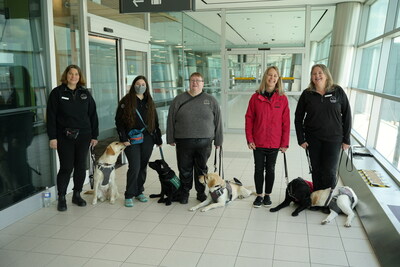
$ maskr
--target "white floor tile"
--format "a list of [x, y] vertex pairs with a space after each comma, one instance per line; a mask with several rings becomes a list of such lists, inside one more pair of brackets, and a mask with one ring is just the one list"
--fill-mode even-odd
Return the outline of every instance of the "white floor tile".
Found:
[[151, 232], [152, 234], [156, 234], [171, 235], [178, 236], [182, 233], [186, 226], [185, 225], [187, 224], [175, 224], [165, 223], [163, 222], [156, 226]]
[[238, 251], [241, 243], [237, 241], [216, 240], [209, 240], [209, 241], [205, 249], [204, 253], [213, 254], [224, 255], [228, 255], [236, 257]]
[[240, 229], [227, 228], [221, 227], [217, 227], [211, 237], [211, 239], [221, 240], [234, 241], [242, 241], [244, 234], [245, 231]]
[[309, 250], [308, 248], [300, 247], [286, 246], [276, 245], [275, 247], [274, 256], [274, 260], [290, 261], [299, 262], [303, 262], [308, 263], [310, 262], [309, 255]]
[[47, 238], [40, 237], [26, 236], [20, 236], [20, 237], [11, 242], [7, 245], [2, 248], [4, 249], [19, 250], [26, 251], [30, 251], [41, 244], [41, 243], [45, 242]]
[[[310, 263], [302, 262], [292, 262], [288, 261], [274, 260], [273, 263], [273, 267], [309, 267], [311, 266]], [[325, 267], [335, 267], [330, 265], [329, 266], [325, 265]]]
[[18, 235], [6, 234], [1, 234], [1, 231], [0, 233], [0, 248], [4, 247], [5, 246], [11, 242], [19, 237]]
[[246, 230], [243, 238], [243, 242], [261, 243], [266, 244], [275, 244], [276, 240], [276, 233], [274, 232], [268, 232], [252, 230]]
[[68, 226], [67, 226], [63, 228], [52, 236], [54, 238], [64, 239], [77, 240], [81, 239], [82, 237], [90, 231], [91, 231], [91, 228], [85, 227], [80, 227], [74, 223], [72, 225]]
[[310, 248], [317, 248], [331, 250], [343, 250], [343, 245], [342, 240], [338, 237], [322, 236], [318, 236], [310, 235], [308, 236], [309, 240], [309, 244]]
[[86, 241], [104, 243], [108, 243], [112, 238], [118, 234], [118, 231], [101, 229], [92, 229], [79, 240], [84, 241]]
[[272, 259], [273, 257], [274, 245], [268, 244], [262, 244], [246, 242], [242, 242], [241, 246], [239, 250], [238, 256], [256, 258]]
[[139, 264], [156, 265], [158, 266], [164, 258], [165, 256], [168, 252], [168, 250], [163, 249], [145, 248], [139, 247], [127, 258], [126, 262]]
[[210, 238], [214, 231], [214, 228], [208, 227], [199, 226], [195, 226], [189, 225], [190, 226], [186, 226], [186, 227], [182, 233], [181, 236], [197, 238]]
[[119, 245], [107, 244], [97, 252], [93, 257], [93, 258], [114, 261], [124, 262], [132, 253], [136, 248], [137, 247], [133, 247], [124, 245]]
[[283, 233], [280, 232], [276, 233], [276, 244], [279, 245], [287, 246], [302, 247], [308, 247], [308, 236], [305, 234], [284, 233]]
[[234, 256], [224, 255], [208, 254], [204, 253], [200, 258], [199, 263], [195, 266], [200, 267], [231, 267], [235, 266], [236, 257]]
[[77, 267], [84, 266], [85, 263], [89, 261], [89, 258], [76, 257], [70, 256], [65, 256], [62, 255], [58, 256], [49, 263], [46, 267], [70, 267], [72, 266]]
[[344, 251], [336, 250], [332, 250], [320, 249], [310, 248], [310, 253], [311, 261], [312, 263], [327, 264], [344, 266], [348, 266], [349, 264], [346, 255]]
[[207, 239], [188, 237], [179, 237], [175, 242], [172, 247], [171, 249], [174, 250], [180, 251], [197, 252], [202, 253], [207, 245], [207, 243], [210, 241]]
[[36, 266], [45, 266], [53, 260], [56, 256], [56, 255], [40, 253], [36, 253], [28, 252], [21, 257], [19, 258], [10, 265], [13, 267], [17, 267]]
[[193, 267], [197, 266], [197, 264], [201, 255], [200, 253], [191, 252], [177, 251], [172, 250], [167, 253], [167, 254], [161, 263], [160, 266], [171, 267]]
[[103, 229], [120, 231], [126, 227], [130, 222], [130, 220], [122, 219], [109, 218], [105, 218], [105, 219], [95, 227], [98, 229]]
[[49, 254], [59, 254], [71, 246], [74, 242], [75, 241], [70, 240], [58, 239], [50, 238], [48, 239], [47, 239], [39, 245], [32, 249], [32, 252], [46, 253]]
[[359, 267], [379, 267], [381, 266], [378, 261], [375, 255], [373, 254], [368, 253], [352, 252], [346, 252], [350, 266]]
[[125, 245], [130, 246], [137, 246], [146, 238], [148, 234], [146, 233], [125, 232], [119, 232], [117, 235], [112, 238], [109, 242], [111, 244]]
[[23, 256], [27, 254], [27, 252], [23, 251], [10, 250], [6, 250], [0, 249], [0, 261], [2, 265], [7, 266], [13, 266], [12, 264], [19, 259], [23, 257]]
[[271, 267], [273, 266], [272, 261], [271, 259], [261, 259], [257, 258], [241, 257], [237, 257], [236, 262], [234, 266], [237, 267]]
[[81, 257], [86, 257], [90, 258], [98, 252], [104, 245], [105, 244], [99, 243], [90, 242], [82, 241], [77, 241], [71, 246], [69, 248], [62, 252], [63, 255]]
[[131, 221], [123, 230], [123, 231], [134, 232], [145, 233], [149, 233], [159, 224], [154, 222], [149, 222], [134, 220], [135, 221]]
[[122, 262], [118, 262], [105, 260], [97, 259], [91, 259], [83, 266], [88, 267], [100, 267], [98, 266], [105, 267], [117, 267], [121, 266]]
[[161, 249], [170, 249], [176, 240], [178, 236], [164, 235], [154, 234], [150, 234], [141, 242], [140, 247], [154, 248]]

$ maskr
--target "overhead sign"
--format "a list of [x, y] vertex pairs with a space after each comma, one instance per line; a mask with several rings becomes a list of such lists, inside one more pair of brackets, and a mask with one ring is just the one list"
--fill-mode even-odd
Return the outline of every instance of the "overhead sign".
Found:
[[184, 11], [195, 11], [195, 0], [120, 0], [120, 13], [129, 13], [152, 12], [163, 12]]

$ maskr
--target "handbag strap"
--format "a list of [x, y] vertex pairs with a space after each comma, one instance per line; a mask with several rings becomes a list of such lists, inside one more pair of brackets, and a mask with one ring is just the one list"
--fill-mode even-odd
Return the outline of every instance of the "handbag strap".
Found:
[[144, 121], [139, 111], [136, 109], [136, 112], [139, 117], [141, 121], [147, 130], [147, 126]]

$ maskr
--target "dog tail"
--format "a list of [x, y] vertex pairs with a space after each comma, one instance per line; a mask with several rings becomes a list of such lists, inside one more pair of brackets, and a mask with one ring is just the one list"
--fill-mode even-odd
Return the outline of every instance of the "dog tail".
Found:
[[161, 194], [149, 194], [151, 195], [148, 197], [153, 198], [161, 197]]

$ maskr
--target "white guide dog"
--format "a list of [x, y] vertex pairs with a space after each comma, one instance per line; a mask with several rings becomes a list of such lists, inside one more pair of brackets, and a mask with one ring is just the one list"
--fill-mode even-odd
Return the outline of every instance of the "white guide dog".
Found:
[[115, 180], [115, 164], [118, 157], [125, 148], [125, 145], [121, 142], [113, 142], [108, 145], [105, 151], [101, 156], [97, 162], [93, 177], [94, 183], [94, 194], [92, 204], [95, 205], [98, 199], [102, 202], [109, 198], [111, 204], [114, 204], [119, 195], [117, 186]]
[[331, 189], [329, 188], [327, 189], [314, 191], [311, 195], [311, 206], [328, 206], [330, 210], [330, 214], [320, 223], [325, 224], [330, 222], [337, 217], [339, 213], [343, 213], [347, 215], [347, 219], [344, 226], [347, 227], [351, 227], [352, 220], [355, 216], [354, 211], [353, 211], [358, 202], [358, 198], [354, 191], [350, 187], [346, 186], [336, 187], [332, 193], [330, 193]]
[[211, 173], [206, 175], [199, 177], [200, 181], [201, 182], [207, 185], [208, 189], [207, 195], [207, 199], [199, 204], [189, 209], [190, 211], [194, 211], [200, 208], [205, 207], [200, 211], [204, 212], [217, 207], [223, 207], [227, 203], [236, 199], [237, 198], [245, 198], [251, 195], [253, 192], [246, 188], [234, 177], [235, 181], [226, 181], [221, 178], [217, 173]]

